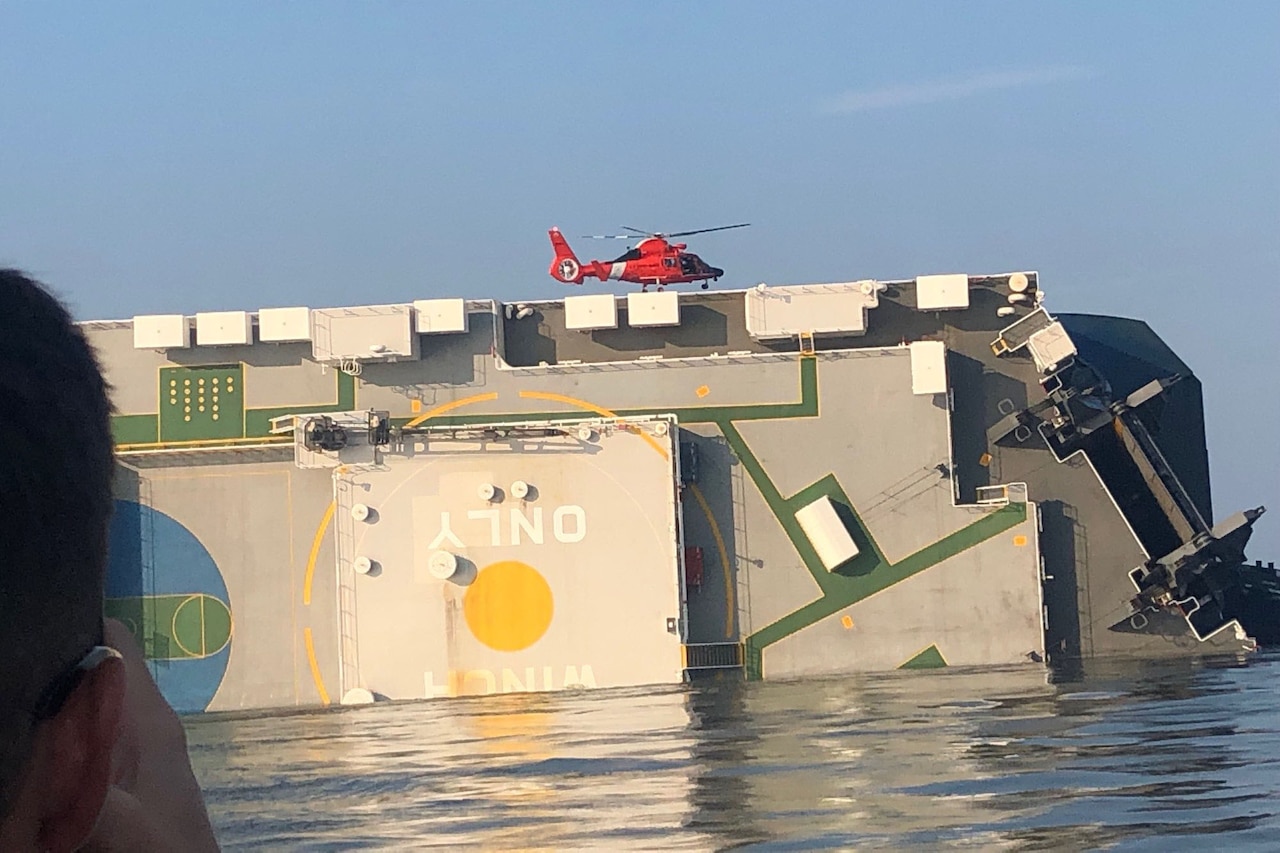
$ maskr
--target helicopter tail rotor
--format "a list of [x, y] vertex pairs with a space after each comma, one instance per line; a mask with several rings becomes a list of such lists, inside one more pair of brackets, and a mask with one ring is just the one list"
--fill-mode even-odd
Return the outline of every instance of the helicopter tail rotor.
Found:
[[549, 232], [550, 239], [555, 253], [549, 272], [552, 277], [565, 284], [582, 284], [584, 273], [580, 262], [559, 229], [552, 227]]

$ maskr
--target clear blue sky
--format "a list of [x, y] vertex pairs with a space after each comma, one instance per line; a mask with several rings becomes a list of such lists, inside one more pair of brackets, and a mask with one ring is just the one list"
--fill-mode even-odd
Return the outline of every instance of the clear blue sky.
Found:
[[[1210, 450], [1218, 514], [1267, 501], [1276, 513], [1260, 525], [1257, 554], [1280, 558], [1280, 397], [1274, 388], [1280, 357], [1280, 3], [694, 3], [131, 3], [0, 2], [0, 262], [28, 268], [58, 288], [82, 318], [274, 305], [386, 302], [448, 294], [508, 299], [555, 296], [544, 229], [555, 223], [574, 236], [629, 225], [667, 231], [750, 220], [751, 230], [703, 236], [693, 248], [728, 271], [724, 286], [1037, 268], [1054, 310], [1111, 313], [1146, 318], [1205, 381]], [[583, 245], [579, 253], [608, 255], [618, 244]]]

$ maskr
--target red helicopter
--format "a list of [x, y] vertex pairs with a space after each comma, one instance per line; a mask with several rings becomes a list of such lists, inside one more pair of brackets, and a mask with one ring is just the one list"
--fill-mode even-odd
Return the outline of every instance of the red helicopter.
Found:
[[667, 239], [744, 227], [750, 223], [733, 225], [667, 234], [646, 232], [626, 226], [622, 228], [635, 233], [620, 235], [588, 235], [588, 239], [616, 239], [639, 240], [636, 245], [612, 261], [604, 262], [594, 260], [586, 264], [581, 263], [558, 228], [552, 227], [548, 233], [556, 255], [549, 270], [552, 277], [563, 283], [580, 285], [587, 276], [602, 280], [619, 280], [641, 284], [643, 292], [651, 283], [661, 290], [667, 285], [701, 281], [702, 289], [708, 289], [710, 280], [717, 280], [725, 271], [709, 265], [696, 255], [687, 251], [684, 243], [669, 243]]

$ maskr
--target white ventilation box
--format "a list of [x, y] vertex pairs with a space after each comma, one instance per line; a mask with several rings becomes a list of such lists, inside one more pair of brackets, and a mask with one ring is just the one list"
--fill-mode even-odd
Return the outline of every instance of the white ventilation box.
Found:
[[827, 570], [831, 571], [859, 554], [859, 549], [828, 496], [823, 496], [795, 512], [795, 518]]
[[861, 336], [867, 330], [867, 309], [878, 307], [882, 285], [873, 281], [799, 285], [771, 287], [761, 284], [747, 290], [745, 298], [745, 325], [750, 335], [757, 340], [794, 338], [801, 334], [812, 334], [816, 336]]
[[627, 304], [628, 324], [633, 327], [650, 327], [679, 326], [680, 320], [679, 293], [672, 291], [664, 292], [637, 292], [627, 294]]
[[617, 301], [613, 294], [593, 294], [589, 295], [567, 297], [564, 301], [565, 309], [565, 329], [581, 331], [618, 328]]
[[913, 394], [920, 395], [942, 394], [948, 392], [946, 361], [946, 347], [942, 341], [919, 341], [909, 344]]
[[249, 345], [252, 341], [252, 319], [248, 312], [242, 311], [196, 313], [195, 317], [197, 346]]
[[370, 306], [312, 310], [311, 315], [313, 356], [317, 361], [332, 362], [346, 360], [369, 361], [384, 361], [402, 358], [418, 358], [418, 337], [413, 328], [413, 311], [409, 304], [398, 305]]
[[421, 334], [463, 333], [468, 331], [468, 316], [464, 299], [459, 298], [418, 300], [413, 303], [416, 321], [416, 331]]
[[181, 314], [170, 314], [166, 315], [142, 315], [133, 317], [134, 349], [168, 349], [187, 348], [190, 344], [189, 329], [186, 316]]
[[310, 308], [304, 307], [286, 307], [284, 308], [263, 308], [258, 311], [258, 339], [263, 342], [291, 342], [311, 340]]
[[1075, 356], [1078, 350], [1060, 321], [1055, 321], [1048, 326], [1033, 333], [1027, 341], [1028, 348], [1039, 371], [1043, 374], [1051, 373], [1058, 369]]
[[917, 308], [923, 311], [966, 309], [970, 306], [968, 276], [964, 274], [918, 276], [916, 282]]

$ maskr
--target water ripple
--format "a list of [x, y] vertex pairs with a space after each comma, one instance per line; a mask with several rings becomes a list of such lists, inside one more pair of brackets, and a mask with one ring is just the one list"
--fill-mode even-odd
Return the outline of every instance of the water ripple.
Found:
[[1261, 655], [1245, 660], [1091, 664], [1071, 676], [1047, 678], [1038, 668], [889, 674], [750, 685], [726, 679], [680, 687], [389, 704], [286, 715], [209, 715], [188, 720], [191, 750], [225, 849], [689, 849], [919, 849], [1044, 850], [1077, 849], [1172, 850], [1207, 846], [1266, 850], [1280, 834], [1280, 721], [1272, 683], [1280, 671], [1280, 657]]

